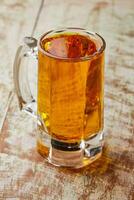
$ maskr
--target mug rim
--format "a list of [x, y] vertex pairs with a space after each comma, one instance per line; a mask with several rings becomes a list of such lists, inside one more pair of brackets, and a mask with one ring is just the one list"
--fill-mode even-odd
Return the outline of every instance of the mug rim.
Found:
[[[39, 40], [38, 41], [38, 49], [45, 55], [51, 57], [49, 58], [57, 59], [65, 61], [81, 61], [90, 60], [104, 52], [104, 51], [106, 47], [106, 43], [103, 37], [97, 33], [89, 31], [88, 30], [84, 28], [72, 27], [63, 27], [59, 28], [48, 31], [40, 36]], [[59, 33], [69, 31], [67, 30], [71, 31], [71, 30], [75, 32], [73, 33], [78, 33], [82, 32], [90, 36], [91, 36], [91, 35], [96, 37], [102, 41], [102, 45], [99, 50], [97, 50], [94, 54], [86, 56], [86, 57], [73, 58], [69, 58], [57, 56], [50, 53], [46, 51], [41, 47], [41, 43], [42, 39], [43, 38], [48, 35], [52, 33]]]

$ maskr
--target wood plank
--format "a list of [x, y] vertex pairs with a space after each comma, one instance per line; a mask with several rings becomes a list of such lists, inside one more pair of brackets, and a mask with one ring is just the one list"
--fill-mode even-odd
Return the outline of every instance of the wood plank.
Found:
[[1, 60], [0, 67], [0, 97], [1, 101], [0, 108], [0, 130], [2, 126], [2, 122], [4, 118], [8, 103], [8, 97], [13, 89], [14, 88], [13, 81], [13, 64], [16, 50], [17, 50], [18, 45], [22, 43], [22, 41], [23, 37], [27, 35], [31, 35], [34, 25], [38, 11], [39, 7], [40, 9], [41, 0], [35, 0], [33, 4], [33, 0], [23, 1], [17, 0], [7, 1], [1, 0], [0, 3], [0, 52], [1, 50], [0, 59]]
[[30, 117], [18, 110], [16, 97], [14, 96], [9, 108], [3, 127], [0, 139], [0, 199], [14, 198], [23, 199], [69, 200], [132, 200], [134, 193], [134, 173], [133, 169], [134, 163], [134, 150], [133, 146], [134, 140], [134, 128], [133, 124], [134, 114], [133, 103], [134, 89], [133, 48], [133, 22], [134, 18], [133, 11], [133, 2], [124, 0], [112, 1], [90, 0], [92, 1], [70, 0], [64, 2], [60, 0], [46, 0], [42, 11], [34, 34], [37, 38], [43, 33], [54, 27], [63, 26], [78, 26], [85, 27], [92, 31], [96, 31], [105, 37], [107, 45], [106, 55], [105, 86], [105, 134], [106, 146], [102, 157], [96, 162], [81, 170], [72, 170], [54, 167], [49, 164], [37, 153], [35, 148], [36, 138], [36, 125]]
[[[17, 103], [17, 98], [14, 96], [5, 120], [0, 140], [0, 187], [0, 197], [4, 199], [8, 197], [13, 198], [40, 199], [53, 199], [53, 198], [66, 200], [70, 199], [74, 200], [81, 199], [98, 199], [107, 200], [122, 199], [124, 200], [131, 199], [133, 194], [133, 183], [134, 179], [133, 174], [133, 149], [131, 143], [127, 151], [129, 140], [131, 140], [131, 136], [127, 135], [128, 139], [122, 139], [120, 133], [115, 137], [113, 133], [106, 137], [106, 146], [102, 156], [99, 160], [85, 168], [78, 170], [71, 170], [63, 168], [57, 168], [47, 163], [37, 152], [35, 147], [36, 145], [36, 125], [27, 114], [19, 112], [18, 107], [13, 106]], [[119, 146], [119, 142], [122, 142], [123, 146]]]
[[[1, 106], [1, 110], [0, 117], [1, 121], [0, 122], [0, 133], [1, 133], [4, 122], [8, 111], [8, 109], [12, 100], [13, 100], [13, 92], [11, 91], [12, 92], [7, 91], [8, 90], [4, 91], [3, 90], [2, 97], [0, 98], [4, 99], [4, 104], [6, 101], [7, 104]], [[7, 97], [8, 92], [9, 92], [9, 94]]]

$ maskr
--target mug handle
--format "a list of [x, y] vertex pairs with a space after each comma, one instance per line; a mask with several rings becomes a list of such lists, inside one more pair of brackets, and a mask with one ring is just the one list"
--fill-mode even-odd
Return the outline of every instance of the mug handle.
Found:
[[18, 50], [17, 50], [14, 62], [13, 71], [14, 82], [15, 90], [16, 93], [18, 98], [20, 110], [24, 111], [33, 117], [34, 117], [38, 125], [42, 130], [47, 131], [45, 124], [42, 118], [37, 113], [37, 103], [32, 94], [30, 88], [28, 80], [27, 66], [27, 62], [29, 57], [34, 57], [32, 58], [38, 59], [38, 54], [37, 41], [35, 38], [31, 37], [25, 37], [23, 41], [24, 43], [23, 45], [19, 46]]
[[33, 57], [38, 60], [37, 41], [35, 38], [31, 37], [25, 37], [24, 40], [24, 45], [19, 46], [18, 50], [17, 50], [14, 62], [13, 72], [14, 80], [15, 91], [17, 95], [19, 103], [20, 110], [22, 110], [33, 116], [33, 117], [37, 119], [37, 104], [31, 92], [28, 81], [27, 64], [28, 59], [29, 57]]

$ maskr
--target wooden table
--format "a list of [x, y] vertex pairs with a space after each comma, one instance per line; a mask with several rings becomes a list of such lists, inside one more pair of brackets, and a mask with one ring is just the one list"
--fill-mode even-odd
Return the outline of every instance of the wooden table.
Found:
[[[96, 200], [134, 200], [134, 50], [134, 0], [127, 0], [70, 0], [0, 0], [0, 103], [0, 184], [0, 200]], [[47, 163], [36, 151], [35, 146], [36, 124], [29, 116], [19, 111], [18, 104], [13, 87], [13, 62], [16, 50], [21, 41], [24, 36], [33, 36], [37, 38], [43, 33], [58, 26], [68, 26], [83, 27], [99, 33], [105, 38], [107, 45], [106, 53], [105, 76], [105, 127], [104, 131], [106, 140], [104, 153], [101, 159], [85, 168], [78, 170], [71, 170], [63, 168], [57, 168]]]

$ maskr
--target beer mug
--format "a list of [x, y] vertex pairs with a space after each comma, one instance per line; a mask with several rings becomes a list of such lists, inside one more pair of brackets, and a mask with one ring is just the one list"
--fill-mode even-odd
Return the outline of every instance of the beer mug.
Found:
[[[50, 31], [42, 35], [38, 41], [34, 38], [30, 37], [24, 37], [24, 45], [22, 45], [18, 48], [14, 64], [14, 78], [15, 88], [19, 101], [20, 109], [25, 111], [35, 117], [37, 122], [37, 151], [52, 164], [58, 166], [62, 166], [75, 168], [79, 168], [87, 165], [99, 158], [101, 155], [104, 141], [103, 137], [104, 99], [104, 52], [106, 44], [104, 40], [100, 35], [81, 28], [62, 28], [60, 29]], [[26, 62], [30, 57], [33, 57], [38, 60], [38, 69], [37, 98], [36, 101], [31, 93], [27, 78], [27, 70]]]

